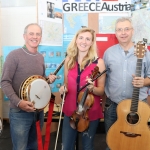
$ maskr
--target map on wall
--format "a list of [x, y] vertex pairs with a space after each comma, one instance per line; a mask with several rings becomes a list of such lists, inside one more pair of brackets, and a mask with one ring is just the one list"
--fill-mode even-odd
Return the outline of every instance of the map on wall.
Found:
[[88, 26], [88, 14], [86, 13], [66, 13], [68, 14], [64, 14], [64, 34], [75, 34], [78, 30], [82, 28], [82, 26]]
[[132, 14], [132, 18], [134, 29], [134, 33], [133, 40], [136, 44], [138, 41], [142, 41], [144, 37], [145, 38], [149, 41], [146, 42], [150, 44], [150, 10], [144, 9], [140, 9], [142, 10], [133, 11]]
[[62, 45], [62, 39], [63, 41], [62, 36], [62, 24], [54, 22], [43, 21], [41, 20], [40, 19], [39, 23], [42, 28], [42, 38], [40, 46], [41, 45]]
[[50, 45], [54, 46], [54, 45], [58, 46], [62, 46], [63, 41], [62, 36], [63, 32], [62, 17], [62, 1], [60, 0], [38, 0], [38, 22], [39, 24], [42, 28], [42, 38], [40, 46], [41, 45]]
[[116, 20], [121, 16], [100, 16], [99, 19], [99, 33], [114, 33], [115, 31], [115, 24]]
[[131, 11], [136, 11], [142, 9], [146, 9], [144, 8], [150, 9], [150, 0], [131, 0]]
[[111, 33], [115, 33], [115, 23], [117, 19], [124, 16], [125, 17], [131, 16], [131, 13], [129, 12], [125, 12], [121, 13], [99, 13], [99, 33], [109, 33], [109, 34]]

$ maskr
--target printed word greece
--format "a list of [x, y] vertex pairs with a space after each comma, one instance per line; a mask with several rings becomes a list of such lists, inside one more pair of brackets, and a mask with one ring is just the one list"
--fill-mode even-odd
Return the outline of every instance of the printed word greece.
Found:
[[116, 11], [114, 12], [119, 11], [117, 12], [123, 11], [127, 12], [131, 10], [131, 4], [129, 4], [126, 2], [123, 4], [119, 3], [117, 4], [111, 4], [104, 2], [105, 3], [100, 3], [96, 2], [98, 3], [91, 2], [91, 3], [86, 2], [84, 3], [64, 3], [63, 5], [63, 9], [64, 13], [67, 12], [73, 12], [82, 11], [86, 12], [90, 11], [93, 12], [91, 11], [96, 12], [102, 11], [104, 12], [108, 11], [112, 12], [110, 11]]

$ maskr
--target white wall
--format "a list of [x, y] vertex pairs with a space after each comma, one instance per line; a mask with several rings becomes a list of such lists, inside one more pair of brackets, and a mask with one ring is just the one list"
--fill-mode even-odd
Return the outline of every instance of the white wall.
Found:
[[17, 7], [20, 6], [18, 7], [25, 6], [23, 7], [28, 6], [35, 6], [36, 4], [36, 0], [0, 0], [1, 6], [4, 7], [13, 7], [11, 6], [16, 7]]
[[33, 7], [7, 7], [1, 8], [1, 30], [2, 28], [1, 35], [1, 45], [4, 46], [19, 46], [24, 44], [23, 33], [25, 26], [30, 23], [37, 22], [37, 10], [36, 6], [31, 6]]

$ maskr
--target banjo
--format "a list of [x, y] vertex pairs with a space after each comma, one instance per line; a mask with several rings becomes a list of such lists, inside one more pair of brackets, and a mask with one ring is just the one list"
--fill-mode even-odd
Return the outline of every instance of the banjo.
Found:
[[[51, 96], [51, 89], [48, 83], [49, 79], [44, 78], [43, 76], [38, 75], [34, 75], [32, 76], [31, 76], [24, 80], [21, 85], [19, 89], [19, 98], [24, 100], [32, 102], [34, 105], [35, 109], [40, 110], [44, 109], [46, 107], [50, 100]], [[65, 59], [64, 59], [59, 66], [55, 71], [53, 74], [56, 75], [63, 65], [65, 61]]]

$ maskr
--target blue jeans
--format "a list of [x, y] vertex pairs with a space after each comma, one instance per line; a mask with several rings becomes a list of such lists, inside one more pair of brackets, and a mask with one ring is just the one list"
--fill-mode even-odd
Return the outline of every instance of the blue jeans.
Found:
[[[10, 127], [11, 137], [13, 145], [13, 150], [37, 150], [37, 141], [36, 124], [36, 113], [34, 112], [28, 112], [22, 111], [24, 110], [10, 108], [9, 117], [10, 123]], [[40, 127], [42, 128], [43, 123], [44, 119], [44, 115], [42, 110], [41, 112], [38, 113], [40, 120]]]
[[[62, 134], [62, 150], [75, 150], [75, 143], [77, 135], [77, 133], [78, 131], [72, 128], [71, 129], [70, 122], [70, 117], [68, 117], [64, 115], [63, 125]], [[82, 137], [82, 150], [94, 150], [94, 144], [93, 146], [94, 139], [98, 125], [99, 125], [99, 118], [98, 120], [92, 121], [90, 122], [89, 127], [87, 130], [81, 133]]]
[[[106, 135], [109, 129], [117, 119], [117, 113], [116, 112], [117, 104], [113, 102], [109, 99], [107, 97], [105, 105], [104, 118], [104, 120]], [[106, 149], [107, 150], [109, 150], [108, 146]]]

